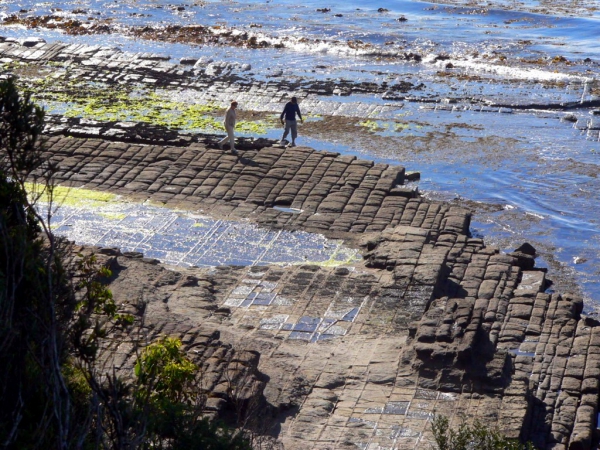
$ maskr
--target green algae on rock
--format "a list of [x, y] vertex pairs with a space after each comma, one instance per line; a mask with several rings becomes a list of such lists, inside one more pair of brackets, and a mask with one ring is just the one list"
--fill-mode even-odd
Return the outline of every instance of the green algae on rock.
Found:
[[303, 261], [296, 264], [305, 264], [314, 265], [326, 268], [335, 268], [341, 266], [351, 266], [361, 262], [362, 258], [357, 250], [349, 248], [343, 246], [343, 242], [339, 241], [334, 251], [328, 259], [323, 261]]
[[[214, 132], [223, 130], [222, 117], [223, 108], [215, 103], [188, 103], [171, 99], [173, 93], [166, 90], [154, 90], [135, 83], [126, 85], [84, 81], [69, 79], [67, 71], [63, 72], [54, 72], [42, 78], [21, 80], [24, 90], [31, 93], [34, 99], [44, 104], [47, 111], [51, 113], [58, 113], [71, 118], [77, 117], [104, 122], [141, 122], [180, 130]], [[238, 121], [236, 129], [240, 132], [257, 135], [265, 134], [269, 128], [276, 128], [275, 120], [270, 123], [264, 120], [252, 121]]]
[[359, 126], [365, 127], [367, 129], [371, 132], [376, 132], [385, 129], [378, 121], [372, 120], [368, 120], [364, 121], [358, 123]]
[[[53, 202], [55, 206], [63, 206], [97, 208], [108, 204], [117, 202], [121, 197], [111, 193], [92, 190], [88, 189], [62, 186], [55, 186], [52, 188]], [[36, 195], [42, 199], [46, 198], [43, 191], [45, 187], [39, 184], [31, 183], [26, 183], [25, 188], [30, 195]]]

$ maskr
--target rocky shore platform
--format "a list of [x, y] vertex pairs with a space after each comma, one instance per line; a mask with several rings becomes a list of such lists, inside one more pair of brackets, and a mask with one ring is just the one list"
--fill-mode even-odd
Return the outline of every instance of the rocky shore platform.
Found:
[[[319, 233], [359, 249], [364, 260], [350, 265], [232, 266], [209, 268], [168, 267], [139, 253], [110, 248], [76, 248], [83, 253], [94, 251], [113, 274], [109, 286], [118, 305], [138, 318], [130, 330], [114, 335], [104, 353], [106, 365], [130, 375], [139, 347], [165, 334], [181, 337], [189, 356], [199, 364], [208, 398], [207, 413], [224, 419], [235, 417], [270, 445], [293, 449], [425, 449], [431, 444], [431, 419], [437, 414], [449, 417], [453, 426], [476, 419], [512, 437], [533, 441], [540, 449], [590, 449], [598, 439], [598, 401], [600, 393], [600, 322], [582, 314], [583, 302], [578, 296], [549, 292], [545, 270], [535, 269], [535, 249], [525, 244], [508, 255], [469, 234], [471, 212], [465, 208], [427, 200], [406, 183], [410, 175], [402, 168], [304, 147], [283, 148], [266, 139], [241, 139], [238, 156], [217, 149], [215, 135], [179, 132], [165, 127], [129, 121], [101, 121], [54, 116], [48, 118], [46, 154], [61, 167], [56, 179], [61, 185], [113, 192], [132, 200], [200, 212], [215, 218], [250, 222], [266, 228]], [[436, 102], [437, 109], [456, 107], [430, 98], [420, 84], [301, 80], [285, 83], [276, 74], [261, 80], [248, 67], [198, 61], [167, 62], [168, 58], [149, 53], [127, 54], [111, 47], [46, 43], [36, 37], [20, 40], [0, 38], [0, 61], [10, 74], [29, 80], [43, 99], [67, 102], [100, 83], [105, 91], [135, 84], [138, 90], [169, 89], [194, 98], [197, 104], [223, 104], [234, 97], [252, 113], [279, 114], [283, 100], [296, 91], [305, 109], [333, 120], [333, 128], [347, 120], [354, 139], [357, 133], [354, 119], [391, 117], [403, 102]], [[376, 93], [386, 102], [331, 101], [331, 96]], [[598, 130], [597, 116], [574, 123], [580, 131]], [[502, 106], [476, 103], [471, 107], [510, 114]]]
[[405, 184], [405, 169], [305, 147], [281, 148], [267, 141], [255, 141], [236, 155], [214, 148], [209, 138], [169, 145], [107, 140], [80, 132], [77, 136], [49, 135], [46, 152], [61, 168], [57, 176], [61, 185], [115, 192], [139, 201], [150, 201], [232, 220], [245, 220], [267, 227], [320, 233], [361, 249], [363, 261], [350, 266], [326, 267], [315, 265], [273, 266], [226, 266], [211, 268], [172, 268], [138, 253], [109, 248], [93, 248], [113, 273], [109, 286], [118, 304], [139, 318], [130, 331], [114, 336], [106, 352], [106, 363], [124, 372], [131, 370], [138, 346], [166, 334], [181, 337], [188, 354], [201, 366], [208, 395], [207, 412], [224, 418], [233, 411], [258, 435], [271, 437], [271, 445], [320, 449], [356, 448], [423, 449], [431, 444], [431, 420], [436, 413], [450, 418], [452, 424], [478, 419], [510, 436], [532, 441], [541, 449], [589, 449], [596, 439], [600, 370], [600, 323], [582, 315], [583, 301], [575, 296], [546, 292], [546, 272], [534, 267], [535, 250], [527, 244], [507, 255], [469, 235], [470, 211], [425, 199]]

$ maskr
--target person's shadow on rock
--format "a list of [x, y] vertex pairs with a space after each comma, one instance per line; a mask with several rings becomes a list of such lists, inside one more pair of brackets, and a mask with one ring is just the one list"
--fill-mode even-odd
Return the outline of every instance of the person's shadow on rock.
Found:
[[254, 167], [258, 166], [258, 163], [252, 159], [246, 158], [242, 156], [238, 153], [238, 154], [233, 155], [236, 156], [238, 160], [238, 162], [244, 165]]

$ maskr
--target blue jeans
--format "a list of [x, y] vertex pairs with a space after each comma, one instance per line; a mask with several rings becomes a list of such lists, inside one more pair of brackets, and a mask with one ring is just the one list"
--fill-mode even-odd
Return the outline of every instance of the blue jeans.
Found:
[[284, 132], [281, 140], [285, 140], [288, 135], [291, 129], [292, 144], [293, 143], [295, 143], [295, 140], [297, 136], [297, 121], [295, 120], [285, 120], [285, 130]]

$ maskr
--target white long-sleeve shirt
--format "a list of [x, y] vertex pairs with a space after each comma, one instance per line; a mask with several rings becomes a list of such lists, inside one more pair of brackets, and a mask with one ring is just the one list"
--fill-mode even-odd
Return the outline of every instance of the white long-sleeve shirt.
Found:
[[225, 117], [223, 124], [224, 124], [225, 128], [235, 128], [236, 122], [236, 111], [235, 109], [230, 107], [227, 111]]

